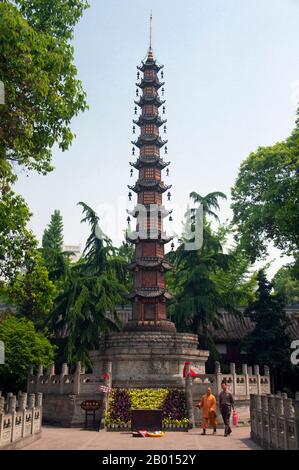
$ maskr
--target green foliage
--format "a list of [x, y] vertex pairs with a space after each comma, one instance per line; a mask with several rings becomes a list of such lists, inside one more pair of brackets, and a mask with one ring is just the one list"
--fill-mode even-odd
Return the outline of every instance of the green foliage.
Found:
[[47, 258], [47, 250], [52, 251], [58, 251], [56, 252], [62, 251], [63, 241], [63, 222], [62, 217], [59, 210], [55, 210], [53, 214], [51, 215], [51, 219], [50, 223], [44, 232], [42, 241], [42, 245], [44, 253], [44, 257]]
[[26, 379], [29, 367], [35, 363], [41, 363], [46, 366], [54, 362], [54, 356], [55, 352], [54, 348], [46, 337], [41, 333], [37, 333], [32, 322], [24, 318], [20, 318], [10, 315], [0, 323], [0, 339], [5, 343], [5, 364], [0, 366], [0, 381], [2, 386], [5, 386], [5, 382], [11, 379], [21, 388], [23, 387]]
[[30, 25], [39, 31], [47, 31], [53, 36], [58, 38], [71, 39], [73, 36], [74, 27], [80, 19], [84, 11], [88, 6], [88, 2], [84, 0], [16, 0], [13, 2], [18, 5], [22, 15], [26, 18]]
[[286, 299], [286, 304], [293, 304], [299, 302], [299, 281], [294, 272], [293, 266], [286, 266], [279, 269], [275, 275], [272, 281], [274, 290], [275, 293], [280, 295]]
[[71, 118], [87, 108], [84, 92], [81, 83], [77, 78], [77, 71], [74, 65], [73, 48], [70, 41], [76, 24], [87, 6], [87, 2], [78, 0], [2, 0], [0, 4], [0, 79], [5, 85], [5, 104], [0, 106], [1, 133], [0, 138], [0, 275], [2, 279], [12, 279], [18, 271], [24, 269], [25, 259], [29, 257], [37, 244], [31, 232], [25, 227], [31, 215], [28, 207], [22, 197], [14, 193], [12, 188], [20, 171], [35, 170], [44, 174], [52, 170], [51, 155], [53, 145], [57, 143], [62, 150], [68, 149], [74, 137], [70, 128]]
[[14, 6], [14, 2], [6, 1], [0, 3], [0, 29], [1, 33], [0, 78], [5, 86], [5, 105], [0, 108], [0, 120], [3, 133], [0, 143], [0, 156], [27, 169], [34, 169], [45, 174], [51, 170], [51, 150], [56, 141], [62, 150], [68, 149], [73, 139], [70, 124], [71, 119], [81, 111], [86, 110], [85, 94], [82, 89], [81, 83], [76, 77], [77, 71], [74, 65], [73, 48], [69, 41], [71, 33], [83, 10], [77, 7], [86, 2], [77, 2], [49, 1], [43, 2], [37, 1], [16, 1], [20, 9]]
[[0, 158], [0, 277], [5, 280], [13, 278], [20, 269], [24, 268], [26, 259], [35, 248], [37, 243], [31, 231], [25, 227], [31, 215], [28, 207], [22, 197], [16, 194], [11, 190], [11, 186], [14, 182], [15, 178], [10, 172], [10, 168], [8, 162]]
[[27, 260], [26, 273], [19, 273], [7, 286], [7, 293], [12, 303], [17, 306], [18, 314], [27, 318], [32, 321], [37, 329], [39, 330], [43, 329], [47, 321], [53, 306], [54, 299], [56, 295], [56, 286], [48, 279], [48, 272], [39, 253], [35, 252], [34, 256]]
[[[99, 226], [99, 219], [95, 212], [84, 203], [80, 203], [83, 209], [84, 217], [81, 222], [86, 222], [90, 225], [91, 231], [86, 243], [82, 258], [78, 263], [71, 265], [64, 283], [64, 288], [57, 296], [51, 318], [52, 326], [58, 335], [66, 335], [64, 349], [62, 353], [65, 360], [70, 363], [79, 360], [90, 366], [89, 351], [97, 347], [99, 342], [99, 336], [119, 327], [119, 323], [116, 313], [116, 307], [122, 300], [125, 290], [124, 286], [119, 282], [117, 273], [121, 268], [110, 239], [102, 232]], [[107, 316], [108, 311], [111, 317]]]
[[49, 273], [49, 277], [57, 286], [61, 286], [67, 275], [70, 263], [69, 257], [70, 253], [63, 252], [63, 220], [59, 210], [55, 210], [51, 217], [50, 223], [44, 232], [42, 240], [42, 255]]
[[[128, 270], [126, 266], [132, 261], [135, 255], [135, 248], [133, 245], [123, 242], [121, 246], [118, 248], [116, 253], [119, 265], [119, 269], [117, 271], [117, 275], [119, 282], [123, 284], [125, 288], [126, 292], [130, 292], [133, 287], [133, 279], [132, 275]], [[123, 303], [126, 304], [130, 303], [126, 297], [123, 298]]]
[[289, 368], [291, 349], [290, 351], [291, 340], [287, 332], [287, 328], [289, 325], [289, 320], [285, 311], [284, 299], [279, 295], [271, 293], [273, 285], [267, 279], [264, 271], [259, 271], [257, 278], [258, 282], [258, 287], [255, 301], [251, 303], [245, 311], [245, 315], [249, 316], [255, 324], [254, 330], [243, 340], [243, 348], [249, 355], [253, 363], [264, 365], [268, 365], [277, 379], [278, 372], [280, 373]]
[[238, 230], [237, 237], [248, 254], [252, 261], [265, 256], [270, 241], [284, 253], [298, 257], [299, 239], [299, 216], [298, 205], [299, 183], [299, 148], [298, 125], [292, 136], [284, 142], [278, 143], [271, 147], [260, 147], [255, 153], [251, 153], [247, 159], [242, 163], [232, 193], [234, 217], [233, 221], [236, 225]]
[[[210, 216], [217, 219], [217, 215], [211, 210], [219, 207], [217, 200], [219, 193], [212, 193], [202, 197], [195, 193], [190, 193], [194, 200], [203, 204], [203, 245], [199, 250], [189, 251], [184, 250], [184, 238], [177, 250], [169, 255], [169, 260], [174, 263], [173, 279], [169, 287], [174, 287], [175, 301], [170, 307], [170, 314], [179, 331], [191, 331], [199, 335], [201, 348], [210, 349], [213, 357], [218, 358], [218, 354], [214, 345], [211, 333], [211, 327], [222, 328], [221, 309], [225, 309], [230, 312], [238, 314], [237, 308], [241, 301], [248, 296], [252, 286], [246, 278], [249, 265], [248, 260], [242, 259], [242, 264], [237, 272], [233, 272], [243, 255], [236, 249], [226, 254], [223, 250], [223, 245], [226, 235], [223, 228], [214, 233], [206, 217]], [[168, 279], [173, 275], [169, 274]]]
[[[244, 251], [237, 245], [228, 250], [227, 252], [229, 256], [229, 266], [224, 270], [220, 267], [210, 274], [211, 278], [215, 283], [222, 297], [227, 299], [226, 303], [230, 303], [236, 307], [243, 307], [255, 299], [256, 277], [256, 272], [252, 270], [252, 265], [249, 258]], [[224, 246], [227, 242], [227, 239], [230, 235], [229, 229], [224, 228], [225, 233], [225, 237], [223, 241]], [[216, 236], [220, 235], [218, 230]]]

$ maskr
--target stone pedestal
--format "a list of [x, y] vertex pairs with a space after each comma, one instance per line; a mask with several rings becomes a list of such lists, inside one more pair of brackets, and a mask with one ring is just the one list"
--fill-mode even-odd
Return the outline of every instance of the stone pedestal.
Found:
[[144, 331], [125, 331], [118, 333], [111, 333], [106, 340], [102, 342], [99, 350], [91, 353], [94, 373], [105, 373], [104, 366], [107, 361], [112, 361], [112, 387], [149, 388], [167, 387], [184, 388], [183, 369], [185, 361], [190, 361], [194, 367], [198, 369], [199, 373], [205, 374], [205, 363], [209, 356], [209, 352], [204, 350], [197, 350], [198, 340], [196, 335], [187, 333]]

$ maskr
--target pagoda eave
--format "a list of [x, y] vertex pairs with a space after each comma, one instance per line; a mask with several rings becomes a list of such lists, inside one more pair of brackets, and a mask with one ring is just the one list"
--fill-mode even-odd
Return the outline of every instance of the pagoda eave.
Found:
[[[141, 237], [140, 238], [137, 232], [132, 232], [136, 234], [137, 235], [131, 236], [127, 233], [126, 236], [126, 241], [131, 243], [133, 244], [137, 244], [141, 242], [152, 242], [153, 240], [150, 236], [143, 238], [145, 237]], [[168, 237], [163, 232], [163, 236], [160, 231], [157, 238], [154, 238], [154, 240], [158, 243], [162, 245], [164, 245], [168, 243], [173, 240], [173, 236]]]
[[157, 89], [161, 88], [160, 87], [165, 85], [165, 82], [160, 82], [159, 80], [151, 79], [145, 80], [147, 79], [143, 79], [142, 81], [138, 83], [137, 81], [136, 86], [142, 89], [146, 87], [151, 86], [155, 87]]
[[133, 123], [139, 126], [140, 127], [144, 124], [149, 124], [147, 123], [153, 124], [153, 123], [160, 127], [167, 122], [167, 119], [162, 119], [157, 115], [141, 115], [138, 120], [133, 120]]
[[160, 289], [159, 288], [155, 289], [136, 289], [127, 295], [127, 298], [132, 300], [133, 299], [137, 297], [142, 298], [161, 298], [164, 300], [169, 300], [173, 299], [173, 297], [169, 292], [164, 289]]
[[141, 65], [138, 65], [137, 68], [139, 71], [144, 72], [145, 70], [152, 69], [156, 70], [158, 72], [165, 67], [161, 64], [157, 64], [154, 60], [153, 62], [142, 62]]
[[163, 105], [166, 101], [164, 100], [160, 100], [159, 97], [150, 95], [148, 96], [144, 96], [140, 97], [140, 100], [138, 101], [135, 100], [134, 103], [140, 107], [143, 107], [144, 105], [153, 104], [157, 106], [158, 108]]
[[171, 189], [172, 185], [163, 185], [165, 184], [160, 181], [154, 180], [140, 180], [133, 186], [128, 185], [128, 188], [138, 194], [144, 191], [148, 190], [152, 190], [156, 191], [160, 193], [163, 193], [170, 189]]
[[135, 162], [130, 162], [131, 166], [138, 170], [144, 166], [145, 163], [148, 166], [154, 166], [160, 169], [163, 169], [170, 165], [170, 162], [166, 162], [162, 159], [160, 158], [158, 159], [154, 156], [149, 158], [150, 157], [145, 158], [139, 157], [137, 161]]
[[131, 271], [138, 271], [140, 267], [146, 270], [147, 268], [151, 270], [154, 268], [159, 269], [163, 269], [163, 271], [168, 271], [172, 269], [172, 265], [169, 263], [163, 258], [158, 258], [152, 259], [149, 257], [148, 259], [144, 258], [145, 259], [137, 259], [135, 260], [131, 263], [127, 265], [127, 269]]
[[139, 136], [138, 140], [136, 141], [131, 141], [132, 144], [139, 148], [143, 147], [145, 145], [155, 145], [159, 148], [161, 148], [168, 143], [168, 140], [162, 141], [164, 140], [161, 140], [160, 136], [154, 136], [150, 135], [148, 136]]

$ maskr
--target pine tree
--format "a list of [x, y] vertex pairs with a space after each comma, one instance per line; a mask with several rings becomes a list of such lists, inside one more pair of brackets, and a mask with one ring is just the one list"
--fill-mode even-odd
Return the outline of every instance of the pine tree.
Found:
[[55, 282], [62, 280], [65, 276], [69, 262], [68, 258], [69, 254], [63, 252], [63, 220], [59, 210], [55, 210], [51, 217], [50, 223], [44, 232], [42, 240], [42, 254], [49, 273], [49, 279]]
[[257, 274], [258, 286], [256, 294], [256, 300], [249, 305], [245, 312], [252, 319], [255, 324], [254, 331], [245, 338], [243, 344], [244, 348], [249, 355], [253, 363], [270, 366], [273, 382], [273, 387], [276, 389], [283, 386], [283, 375], [290, 367], [290, 348], [291, 340], [287, 331], [290, 322], [285, 311], [285, 307], [284, 298], [280, 295], [271, 293], [273, 285], [267, 279], [263, 269]]
[[42, 242], [42, 246], [44, 250], [49, 250], [47, 249], [53, 250], [62, 251], [63, 241], [63, 220], [59, 210], [55, 210], [51, 217], [50, 223], [44, 232]]

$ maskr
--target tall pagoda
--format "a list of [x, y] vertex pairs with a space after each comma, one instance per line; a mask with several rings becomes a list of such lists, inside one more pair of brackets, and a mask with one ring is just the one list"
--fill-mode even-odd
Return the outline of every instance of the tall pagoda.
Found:
[[[135, 115], [139, 106], [141, 112], [137, 120], [133, 120], [133, 133], [137, 126], [141, 129], [137, 141], [132, 141], [133, 147], [132, 151], [135, 156], [135, 146], [140, 150], [136, 161], [129, 164], [138, 171], [138, 178], [134, 186], [129, 186], [129, 199], [132, 195], [131, 190], [137, 194], [137, 206], [129, 213], [137, 219], [135, 232], [127, 233], [127, 241], [135, 244], [135, 258], [128, 267], [133, 272], [134, 282], [133, 290], [128, 296], [132, 302], [132, 319], [126, 325], [125, 330], [150, 330], [175, 331], [175, 325], [167, 319], [166, 301], [172, 298], [166, 287], [165, 274], [172, 267], [165, 258], [164, 251], [165, 244], [171, 241], [172, 237], [168, 237], [163, 230], [163, 219], [171, 213], [163, 207], [163, 195], [166, 191], [169, 200], [170, 198], [169, 186], [162, 181], [162, 171], [170, 164], [162, 159], [160, 155], [161, 149], [167, 154], [167, 140], [162, 140], [160, 133], [161, 126], [166, 131], [166, 119], [161, 118], [159, 111], [162, 105], [163, 115], [165, 111], [164, 101], [160, 98], [159, 93], [160, 87], [164, 95], [164, 82], [160, 81], [158, 74], [163, 69], [163, 65], [159, 65], [156, 61], [150, 44], [145, 60], [138, 66], [137, 79], [141, 79], [136, 84], [139, 98], [135, 103]], [[163, 79], [163, 71], [159, 74]]]

